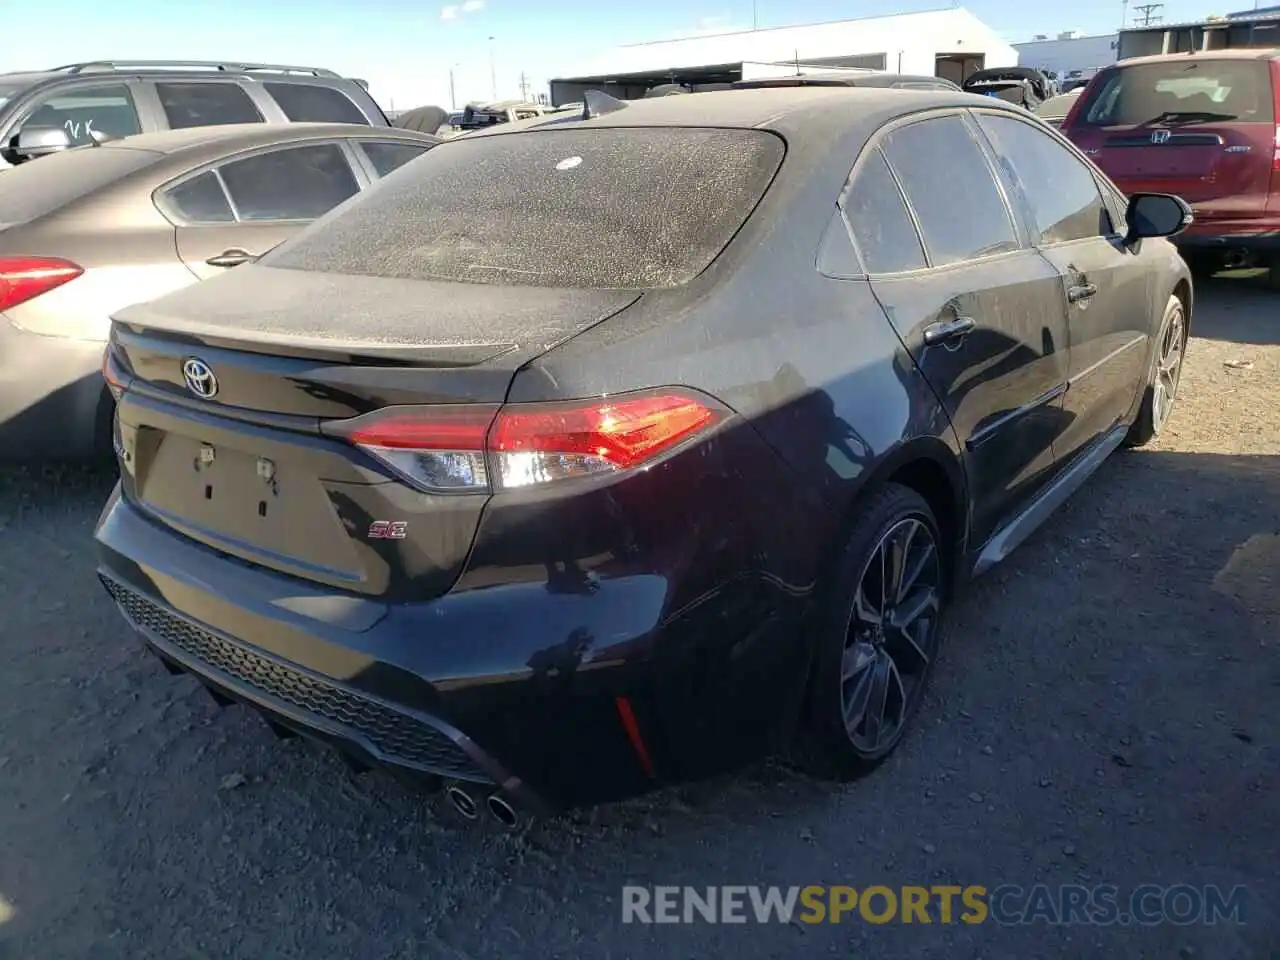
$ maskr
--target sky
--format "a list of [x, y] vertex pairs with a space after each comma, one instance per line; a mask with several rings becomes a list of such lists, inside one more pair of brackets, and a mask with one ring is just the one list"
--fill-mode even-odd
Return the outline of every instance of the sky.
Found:
[[[776, 26], [932, 9], [948, 5], [945, 0], [689, 0], [645, 0], [630, 4], [577, 0], [416, 0], [111, 0], [58, 0], [56, 26], [47, 7], [24, 0], [0, 0], [0, 18], [7, 41], [0, 56], [0, 71], [32, 69], [101, 58], [249, 60], [327, 67], [369, 81], [374, 97], [387, 109], [407, 109], [427, 103], [450, 107], [450, 78], [458, 107], [471, 100], [518, 97], [522, 75], [532, 92], [545, 91], [548, 78], [567, 74], [612, 46], [684, 35]], [[1088, 34], [1114, 32], [1122, 16], [1121, 0], [1076, 0], [1072, 3], [1028, 3], [1017, 0], [972, 0], [962, 4], [1010, 43], [1073, 29]], [[1225, 6], [1206, 6], [1218, 0], [1168, 0], [1159, 12], [1168, 23], [1251, 8], [1250, 0], [1225, 0]]]

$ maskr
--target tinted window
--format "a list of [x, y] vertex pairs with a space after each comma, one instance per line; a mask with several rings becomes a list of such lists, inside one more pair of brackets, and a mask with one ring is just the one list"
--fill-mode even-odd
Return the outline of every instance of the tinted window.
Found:
[[125, 85], [111, 85], [56, 93], [40, 102], [22, 124], [23, 127], [57, 127], [65, 130], [75, 146], [93, 143], [93, 131], [111, 137], [122, 137], [138, 134], [141, 130], [133, 98]]
[[235, 218], [225, 193], [215, 174], [210, 171], [188, 180], [169, 190], [165, 195], [169, 206], [183, 219], [192, 223], [215, 223], [234, 222]]
[[380, 177], [388, 174], [411, 160], [415, 159], [429, 148], [425, 145], [379, 141], [361, 141], [361, 146]]
[[466, 138], [445, 142], [371, 187], [361, 201], [290, 240], [262, 262], [276, 266], [345, 274], [546, 286], [642, 289], [683, 285], [709, 266], [745, 221], [768, 188], [785, 152], [780, 138], [759, 130], [670, 128], [543, 129], [509, 136]]
[[864, 162], [843, 201], [845, 215], [851, 226], [864, 265], [869, 273], [890, 273], [923, 268], [926, 264], [919, 238], [899, 190], [880, 151], [876, 149]]
[[1089, 168], [1049, 135], [1018, 119], [981, 114], [978, 121], [991, 140], [1003, 172], [1020, 190], [1033, 215], [1041, 245], [1102, 235], [1108, 232], [1110, 225], [1093, 174]]
[[1198, 56], [1172, 62], [1134, 65], [1113, 70], [1087, 94], [1088, 100], [1081, 111], [1080, 122], [1093, 125], [1135, 125], [1183, 115], [1202, 115], [1205, 120], [1273, 122], [1274, 112], [1269, 66], [1265, 60], [1213, 60]]
[[263, 117], [247, 92], [239, 84], [214, 82], [204, 83], [177, 82], [173, 83], [159, 83], [155, 85], [170, 127], [175, 129], [263, 121]]
[[983, 153], [960, 117], [952, 116], [910, 124], [891, 133], [884, 142], [885, 155], [898, 176], [919, 221], [930, 263], [937, 266], [1017, 249], [1016, 235], [1007, 209]]
[[0, 173], [0, 226], [20, 224], [52, 212], [121, 178], [163, 159], [163, 154], [109, 146], [100, 148], [75, 149], [28, 162]]
[[320, 144], [268, 152], [229, 163], [219, 169], [241, 220], [254, 221], [315, 219], [358, 192], [359, 186], [341, 148], [334, 144]]
[[360, 124], [368, 123], [368, 119], [350, 99], [333, 88], [308, 84], [267, 82], [262, 85], [276, 102], [290, 121], [299, 122], [336, 122]]

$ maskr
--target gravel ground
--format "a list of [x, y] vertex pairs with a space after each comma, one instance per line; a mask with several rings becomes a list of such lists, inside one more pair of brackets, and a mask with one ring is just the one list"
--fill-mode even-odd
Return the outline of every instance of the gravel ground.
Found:
[[[333, 756], [300, 740], [279, 742], [242, 707], [220, 711], [190, 678], [170, 678], [127, 632], [95, 581], [88, 538], [111, 479], [103, 474], [10, 470], [0, 476], [0, 958], [254, 958], [838, 956], [1280, 958], [1280, 805], [1276, 799], [1280, 721], [1280, 403], [1280, 298], [1235, 280], [1203, 284], [1178, 411], [1166, 438], [1149, 451], [1120, 454], [1041, 532], [956, 604], [946, 651], [922, 724], [878, 774], [843, 788], [807, 780], [769, 763], [740, 776], [535, 825], [515, 834], [459, 821], [438, 798], [413, 793], [380, 774], [354, 775]], [[947, 884], [1244, 884], [1250, 887], [1245, 926], [867, 925], [622, 925], [622, 884]]]

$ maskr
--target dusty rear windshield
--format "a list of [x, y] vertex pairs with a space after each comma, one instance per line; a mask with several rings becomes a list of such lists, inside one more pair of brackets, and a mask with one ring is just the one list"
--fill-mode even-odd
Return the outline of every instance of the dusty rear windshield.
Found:
[[767, 190], [785, 154], [782, 139], [760, 130], [683, 128], [603, 128], [591, 130], [542, 130], [445, 142], [405, 166], [263, 258], [263, 265], [323, 272], [412, 279], [581, 288], [648, 289], [683, 285], [709, 266], [738, 231]]
[[1080, 112], [1080, 122], [1096, 126], [1129, 125], [1162, 122], [1274, 122], [1274, 99], [1268, 62], [1264, 60], [1217, 60], [1196, 57], [1181, 61], [1133, 65], [1116, 69], [1094, 86]]

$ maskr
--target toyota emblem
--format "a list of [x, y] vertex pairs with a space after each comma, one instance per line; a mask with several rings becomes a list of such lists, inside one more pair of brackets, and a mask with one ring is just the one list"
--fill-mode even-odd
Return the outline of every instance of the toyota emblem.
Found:
[[218, 382], [210, 366], [204, 361], [194, 357], [189, 357], [183, 362], [183, 374], [187, 388], [194, 394], [203, 399], [211, 399], [218, 393]]
[[1158, 145], [1167, 143], [1169, 141], [1172, 131], [1165, 129], [1154, 131], [1151, 135], [1151, 142]]

